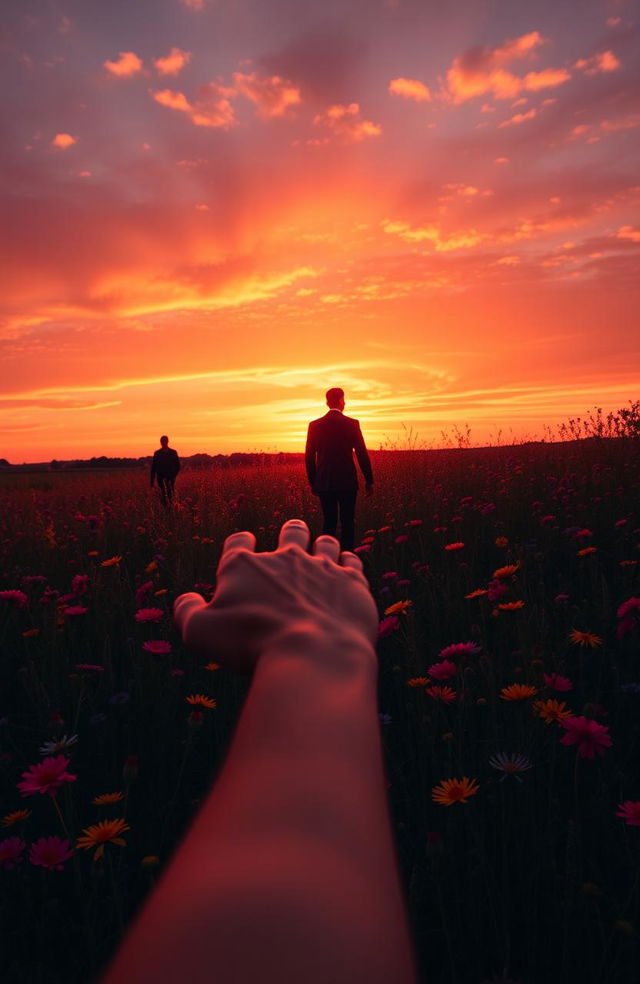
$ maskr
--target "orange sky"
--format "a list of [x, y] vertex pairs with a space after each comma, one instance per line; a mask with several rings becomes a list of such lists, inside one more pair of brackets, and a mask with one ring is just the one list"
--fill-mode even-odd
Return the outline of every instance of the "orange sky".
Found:
[[473, 443], [529, 437], [591, 407], [618, 408], [639, 396], [640, 114], [640, 4], [621, 0], [583, 0], [579, 6], [516, 0], [456, 0], [444, 5], [415, 0], [329, 0], [319, 8], [290, 0], [142, 0], [129, 7], [90, 0], [11, 2], [3, 5], [4, 51], [0, 205], [5, 233], [0, 268], [0, 455], [13, 462], [152, 452], [162, 432], [181, 453], [302, 448], [308, 420], [322, 414], [325, 389], [340, 384], [370, 446], [404, 440], [410, 427], [423, 443], [441, 443], [441, 431], [469, 424]]

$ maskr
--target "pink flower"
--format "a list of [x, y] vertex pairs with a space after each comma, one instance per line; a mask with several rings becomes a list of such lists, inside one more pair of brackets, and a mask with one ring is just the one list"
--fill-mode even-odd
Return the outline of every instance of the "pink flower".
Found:
[[640, 802], [636, 801], [626, 801], [618, 805], [618, 811], [615, 815], [623, 818], [628, 826], [640, 826]]
[[28, 596], [23, 591], [16, 589], [9, 590], [4, 590], [0, 591], [0, 600], [13, 603], [19, 608], [22, 609], [26, 608], [28, 604]]
[[434, 686], [425, 688], [425, 692], [435, 700], [438, 700], [448, 705], [455, 701], [457, 695], [453, 689], [447, 686], [434, 685]]
[[22, 859], [20, 856], [24, 850], [26, 846], [25, 842], [18, 836], [14, 836], [6, 839], [0, 842], [0, 865], [7, 870], [13, 869]]
[[71, 586], [73, 594], [77, 597], [86, 593], [89, 577], [85, 574], [78, 574], [73, 577]]
[[146, 597], [153, 587], [155, 583], [151, 580], [149, 580], [140, 585], [140, 586], [135, 593], [135, 603], [137, 607], [141, 606]]
[[495, 602], [508, 593], [508, 585], [502, 581], [497, 579], [494, 579], [489, 582], [487, 590], [487, 597], [490, 602]]
[[620, 605], [617, 611], [617, 616], [620, 621], [617, 627], [616, 634], [617, 638], [622, 638], [627, 634], [634, 631], [637, 625], [637, 619], [640, 619], [640, 598], [636, 597], [630, 597], [627, 601]]
[[608, 733], [608, 727], [601, 725], [595, 721], [582, 716], [564, 718], [558, 722], [567, 732], [561, 740], [562, 744], [568, 745], [578, 744], [578, 754], [583, 758], [593, 759], [596, 754], [603, 755], [606, 748], [612, 746], [612, 741]]
[[166, 655], [170, 654], [172, 650], [171, 643], [167, 641], [153, 640], [144, 642], [142, 648], [146, 651], [155, 655]]
[[452, 659], [461, 656], [474, 656], [480, 654], [481, 648], [472, 642], [460, 643], [452, 644], [444, 648], [438, 655], [438, 660]]
[[71, 857], [73, 853], [68, 840], [54, 836], [40, 838], [31, 845], [29, 859], [32, 865], [43, 867], [48, 870], [63, 870], [64, 863]]
[[445, 659], [429, 667], [427, 673], [436, 680], [446, 680], [456, 675], [457, 671], [457, 667], [452, 661]]
[[155, 622], [159, 621], [163, 618], [164, 614], [163, 610], [159, 608], [140, 608], [135, 614], [135, 620], [140, 623], [147, 622]]
[[23, 796], [32, 795], [36, 793], [47, 794], [54, 797], [62, 783], [75, 781], [77, 776], [65, 772], [71, 760], [64, 756], [54, 756], [45, 758], [42, 762], [30, 767], [28, 771], [22, 773], [24, 779], [17, 786]]
[[64, 614], [68, 616], [76, 616], [84, 614], [88, 611], [87, 607], [79, 605], [68, 606], [68, 607], [64, 609]]
[[383, 638], [388, 636], [398, 629], [400, 622], [399, 616], [395, 615], [390, 615], [380, 620], [378, 628], [378, 638]]
[[572, 680], [554, 672], [550, 674], [543, 674], [544, 684], [547, 687], [559, 692], [565, 692], [573, 689]]

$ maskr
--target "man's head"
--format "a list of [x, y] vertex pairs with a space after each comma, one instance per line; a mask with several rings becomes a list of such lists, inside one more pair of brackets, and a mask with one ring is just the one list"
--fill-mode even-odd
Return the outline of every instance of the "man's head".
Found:
[[169, 438], [165, 435], [164, 435], [160, 437], [160, 443], [163, 448], [167, 447], [169, 442]]
[[345, 403], [344, 396], [344, 392], [341, 388], [335, 387], [328, 390], [326, 394], [326, 402], [329, 408], [332, 409], [344, 410]]

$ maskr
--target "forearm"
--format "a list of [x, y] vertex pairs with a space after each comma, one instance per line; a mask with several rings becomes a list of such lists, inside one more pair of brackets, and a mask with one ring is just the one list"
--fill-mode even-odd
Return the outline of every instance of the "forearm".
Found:
[[113, 980], [152, 981], [161, 969], [171, 981], [171, 971], [194, 982], [209, 978], [211, 968], [220, 983], [264, 981], [346, 984], [358, 980], [405, 984], [413, 979], [409, 941], [387, 809], [376, 702], [377, 667], [373, 647], [354, 638], [333, 649], [305, 631], [287, 634], [261, 656], [223, 772], [114, 970]]

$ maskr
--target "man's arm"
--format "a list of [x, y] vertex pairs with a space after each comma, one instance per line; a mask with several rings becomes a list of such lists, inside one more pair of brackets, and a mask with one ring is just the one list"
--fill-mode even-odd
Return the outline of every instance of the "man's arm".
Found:
[[180, 471], [181, 467], [180, 459], [176, 451], [173, 452], [175, 457], [174, 462], [174, 479]]
[[153, 456], [150, 475], [150, 483], [151, 487], [153, 487], [157, 469], [157, 451]]
[[310, 422], [308, 429], [305, 453], [305, 465], [309, 483], [313, 488], [316, 472], [316, 459], [315, 436], [314, 429]]
[[370, 488], [373, 484], [373, 476], [371, 464], [359, 423], [357, 420], [355, 423], [354, 447], [356, 454], [367, 488]]

